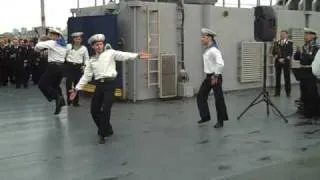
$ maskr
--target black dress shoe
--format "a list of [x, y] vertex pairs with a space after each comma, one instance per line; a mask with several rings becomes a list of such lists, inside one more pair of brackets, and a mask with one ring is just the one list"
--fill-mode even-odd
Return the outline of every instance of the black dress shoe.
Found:
[[106, 134], [106, 137], [109, 137], [113, 135], [114, 133], [112, 129], [110, 130], [108, 130]]
[[214, 125], [214, 128], [222, 128], [223, 127], [223, 123], [218, 122], [218, 123], [215, 124], [217, 125]]
[[207, 122], [211, 120], [209, 119], [203, 119], [199, 121], [198, 120], [198, 124], [202, 124]]
[[99, 144], [105, 144], [106, 142], [105, 138], [101, 136], [100, 136], [99, 140]]

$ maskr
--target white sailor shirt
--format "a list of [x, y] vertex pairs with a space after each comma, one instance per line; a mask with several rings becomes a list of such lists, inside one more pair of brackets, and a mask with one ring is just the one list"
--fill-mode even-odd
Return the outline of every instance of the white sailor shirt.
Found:
[[224, 61], [221, 54], [220, 50], [219, 50], [215, 47], [211, 47], [207, 49], [206, 50], [203, 54], [204, 70], [205, 73], [208, 74], [213, 74], [217, 75], [222, 74], [222, 73], [224, 66]]
[[49, 64], [51, 62], [64, 63], [65, 61], [67, 50], [67, 48], [59, 45], [53, 40], [50, 40], [46, 41], [38, 42], [35, 47], [36, 50], [39, 50], [48, 49], [48, 60]]
[[82, 46], [78, 49], [73, 49], [71, 44], [68, 44], [67, 47], [68, 51], [67, 53], [67, 57], [66, 61], [69, 62], [77, 64], [85, 64], [85, 62], [89, 60], [89, 54], [87, 48], [84, 46]]
[[118, 61], [135, 60], [140, 55], [136, 53], [123, 52], [111, 49], [108, 49], [98, 56], [100, 57], [92, 58], [86, 62], [85, 70], [83, 75], [78, 83], [75, 88], [77, 90], [81, 90], [85, 84], [86, 84], [92, 80], [92, 76], [94, 76], [95, 80], [97, 80], [105, 78], [116, 78], [117, 74], [116, 67], [116, 62], [114, 61]]
[[319, 49], [315, 56], [314, 60], [311, 65], [312, 69], [312, 72], [314, 76], [316, 76], [319, 80], [320, 78], [320, 51]]

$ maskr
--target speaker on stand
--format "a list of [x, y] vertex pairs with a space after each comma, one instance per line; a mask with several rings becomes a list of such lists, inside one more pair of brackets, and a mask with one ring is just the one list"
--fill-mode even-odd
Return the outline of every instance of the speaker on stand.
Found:
[[261, 93], [253, 100], [243, 112], [239, 115], [237, 119], [240, 120], [241, 117], [252, 107], [262, 102], [265, 102], [266, 104], [267, 115], [269, 116], [269, 111], [270, 113], [269, 106], [271, 106], [278, 113], [283, 120], [284, 120], [286, 124], [288, 121], [284, 115], [281, 112], [274, 104], [271, 100], [270, 97], [269, 92], [268, 92], [266, 87], [267, 71], [267, 42], [272, 42], [276, 36], [277, 30], [277, 22], [276, 15], [273, 8], [269, 6], [257, 6], [254, 11], [255, 20], [254, 23], [254, 36], [256, 41], [260, 41], [264, 43], [264, 48], [263, 71], [263, 84]]

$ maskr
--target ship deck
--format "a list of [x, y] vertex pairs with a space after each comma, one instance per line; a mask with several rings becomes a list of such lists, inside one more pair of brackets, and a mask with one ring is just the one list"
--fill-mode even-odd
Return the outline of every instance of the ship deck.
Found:
[[[95, 127], [89, 113], [89, 97], [80, 98], [81, 108], [65, 107], [59, 116], [53, 116], [54, 105], [47, 102], [34, 85], [28, 89], [0, 88], [0, 177], [4, 180], [115, 180], [202, 180], [225, 179], [235, 180], [268, 179], [276, 180], [297, 179], [319, 179], [320, 157], [319, 151], [320, 147], [320, 126], [314, 125], [297, 126], [298, 122], [303, 121], [296, 116], [290, 116], [297, 111], [293, 101], [299, 96], [298, 87], [293, 87], [292, 98], [280, 97], [271, 99], [288, 118], [289, 123], [285, 124], [272, 110], [268, 119], [266, 112], [265, 104], [261, 103], [248, 111], [239, 122], [236, 118], [260, 91], [250, 90], [225, 93], [230, 120], [226, 122], [224, 128], [217, 130], [213, 128], [214, 120], [204, 125], [199, 126], [195, 123], [199, 119], [194, 98], [182, 100], [139, 102], [135, 104], [129, 103], [116, 103], [113, 108], [112, 115], [112, 123], [114, 127], [115, 133], [104, 145], [99, 145]], [[212, 117], [215, 117], [213, 97], [209, 98]]]

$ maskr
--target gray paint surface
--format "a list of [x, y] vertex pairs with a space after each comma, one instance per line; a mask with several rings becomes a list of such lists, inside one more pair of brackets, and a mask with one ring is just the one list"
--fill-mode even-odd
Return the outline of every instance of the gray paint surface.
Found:
[[[202, 6], [187, 4], [185, 7], [185, 50], [184, 61], [195, 93], [197, 93], [204, 76], [203, 71], [203, 64], [201, 59], [202, 49], [200, 42], [200, 30], [203, 26], [204, 21], [211, 20], [211, 23], [206, 22], [206, 24], [211, 24], [211, 28], [218, 33], [217, 40], [225, 61], [224, 78], [224, 83], [223, 87], [225, 91], [246, 89], [260, 87], [262, 83], [240, 83], [238, 80], [238, 67], [239, 57], [238, 49], [240, 41], [254, 41], [254, 13], [253, 9], [237, 8], [224, 8], [211, 6], [210, 18], [203, 19]], [[146, 6], [159, 8], [160, 13], [161, 53], [178, 53], [177, 42], [176, 18], [176, 5], [172, 3], [158, 3], [158, 6], [153, 3], [147, 2], [142, 2], [143, 6], [138, 10], [138, 33], [137, 38], [138, 50], [146, 49], [147, 43], [146, 35], [147, 26], [145, 10]], [[300, 11], [280, 10], [276, 10], [278, 19], [278, 30], [293, 28], [303, 28], [305, 25], [305, 17], [304, 12]], [[137, 75], [137, 100], [142, 100], [156, 98], [158, 97], [158, 87], [147, 88], [147, 73], [146, 62], [138, 62]], [[132, 34], [133, 30], [132, 11], [125, 2], [121, 6], [122, 8], [120, 12], [119, 20], [120, 30], [125, 38], [126, 42], [125, 50], [129, 51], [133, 50]], [[318, 22], [320, 16], [320, 12], [310, 12], [310, 17], [309, 21], [310, 27], [320, 31], [320, 26]], [[130, 94], [132, 83], [132, 79], [128, 78], [128, 94]], [[267, 80], [269, 86], [274, 86], [274, 79], [271, 78]], [[132, 67], [128, 66], [128, 77], [132, 76]], [[226, 10], [230, 14], [226, 17], [222, 16]], [[93, 11], [95, 15], [99, 9], [103, 13], [100, 7]], [[292, 83], [297, 83], [293, 75], [292, 77]], [[88, 12], [83, 9], [84, 14], [88, 16]]]
[[[289, 124], [285, 124], [271, 112], [270, 118], [266, 118], [265, 105], [261, 104], [254, 107], [239, 121], [235, 119], [259, 91], [253, 90], [225, 94], [230, 120], [225, 123], [225, 129], [214, 130], [215, 116], [213, 97], [209, 97], [209, 102], [213, 121], [199, 127], [196, 122], [199, 118], [194, 98], [182, 100], [168, 101], [152, 101], [134, 104], [116, 103], [112, 110], [111, 121], [114, 127], [115, 135], [107, 140], [106, 145], [98, 145], [97, 130], [89, 114], [90, 100], [85, 97], [81, 96], [79, 108], [64, 107], [59, 117], [53, 115], [54, 105], [47, 102], [36, 87], [25, 90], [17, 90], [10, 88], [0, 88], [0, 178], [8, 180], [65, 180], [104, 180], [108, 179], [131, 180], [161, 180], [165, 179], [186, 180], [203, 180], [238, 177], [239, 175], [244, 179], [253, 175], [264, 175], [265, 179], [274, 177], [270, 167], [279, 167], [283, 174], [273, 179], [286, 180], [285, 176], [294, 175], [298, 176], [302, 171], [293, 171], [290, 167], [296, 167], [296, 158], [315, 159], [311, 162], [306, 160], [303, 168], [319, 170], [319, 157], [313, 151], [319, 152], [320, 135], [318, 126], [294, 126], [300, 120], [296, 117], [289, 117]], [[285, 115], [289, 115], [296, 110], [292, 99], [278, 98], [273, 100]], [[293, 97], [299, 97], [298, 87], [294, 87]], [[304, 179], [314, 180], [315, 175], [309, 174]], [[289, 166], [283, 165], [289, 162]]]

